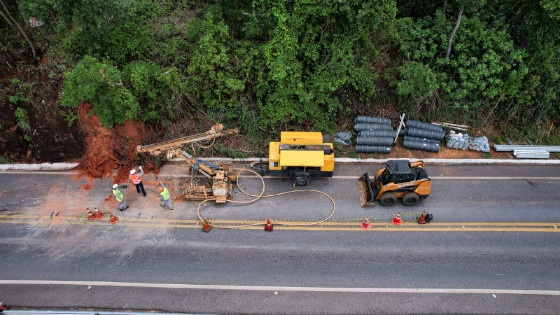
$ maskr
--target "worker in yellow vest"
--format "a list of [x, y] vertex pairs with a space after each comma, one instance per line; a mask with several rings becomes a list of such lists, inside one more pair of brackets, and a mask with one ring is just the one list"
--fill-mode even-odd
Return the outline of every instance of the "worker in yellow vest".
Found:
[[142, 182], [141, 177], [144, 173], [143, 172], [142, 166], [139, 167], [140, 171], [137, 175], [135, 169], [131, 169], [129, 177], [129, 182], [132, 181], [136, 188], [137, 192], [138, 193], [142, 192], [143, 195], [146, 196], [146, 193]]
[[118, 185], [114, 183], [112, 192], [118, 202], [120, 202], [120, 204], [118, 208], [118, 210], [123, 211], [129, 207], [125, 204], [123, 193], [119, 190], [118, 189]]
[[173, 207], [170, 196], [170, 192], [165, 187], [159, 178], [158, 177], [159, 184], [160, 182], [160, 187], [158, 187], [159, 193], [160, 191], [161, 199], [162, 203], [160, 204], [163, 208], [167, 204], [170, 210], [173, 210]]

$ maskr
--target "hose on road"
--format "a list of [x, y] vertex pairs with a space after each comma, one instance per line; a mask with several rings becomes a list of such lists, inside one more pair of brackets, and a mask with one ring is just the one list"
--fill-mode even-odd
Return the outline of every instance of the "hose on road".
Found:
[[[332, 211], [329, 216], [319, 221], [300, 224], [293, 224], [289, 222], [278, 221], [273, 224], [285, 226], [311, 226], [320, 224], [330, 219], [334, 214], [336, 210], [336, 205], [334, 200], [331, 196], [324, 192], [317, 190], [306, 189], [304, 190], [292, 190], [280, 193], [268, 195], [264, 195], [265, 187], [265, 183], [263, 177], [255, 171], [246, 168], [240, 169], [234, 168], [234, 170], [239, 170], [236, 184], [238, 189], [244, 194], [253, 198], [252, 200], [246, 201], [242, 201], [226, 200], [226, 202], [245, 204], [253, 203], [261, 198], [267, 198], [274, 197], [301, 192], [312, 192], [319, 193], [327, 197], [331, 201], [333, 206]], [[239, 180], [243, 172], [250, 172], [256, 175], [261, 180], [262, 186], [260, 194], [256, 195], [248, 193], [241, 188], [239, 184]], [[260, 226], [267, 223], [265, 221], [241, 225], [228, 225], [228, 226], [212, 224], [210, 219], [206, 219], [209, 221], [209, 225], [216, 228], [223, 228], [227, 229], [244, 228], [254, 226]], [[198, 204], [197, 213], [198, 218], [203, 222], [204, 220], [200, 213], [200, 208], [202, 204], [211, 201], [216, 201], [213, 199], [205, 199]]]

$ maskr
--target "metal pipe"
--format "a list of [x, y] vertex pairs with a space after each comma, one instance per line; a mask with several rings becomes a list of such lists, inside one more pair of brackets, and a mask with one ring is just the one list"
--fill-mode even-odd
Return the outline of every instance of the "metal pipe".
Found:
[[560, 146], [542, 146], [520, 145], [498, 145], [494, 144], [494, 150], [499, 152], [503, 152], [519, 150], [538, 151], [559, 152], [560, 152]]
[[355, 124], [360, 123], [364, 123], [383, 124], [391, 124], [391, 119], [378, 117], [364, 116], [357, 116], [354, 121]]

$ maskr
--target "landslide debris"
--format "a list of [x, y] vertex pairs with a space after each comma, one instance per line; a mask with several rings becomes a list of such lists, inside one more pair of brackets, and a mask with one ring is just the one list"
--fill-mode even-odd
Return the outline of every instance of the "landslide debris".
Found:
[[128, 120], [121, 124], [115, 124], [113, 128], [107, 129], [102, 125], [96, 114], [89, 114], [94, 105], [87, 103], [81, 103], [77, 108], [80, 119], [80, 124], [82, 132], [85, 136], [85, 145], [86, 147], [84, 156], [80, 159], [78, 167], [80, 177], [100, 178], [113, 176], [113, 170], [118, 169], [117, 173], [114, 177], [114, 183], [121, 183], [128, 179], [129, 170], [139, 163], [143, 163], [145, 171], [158, 171], [157, 167], [147, 159], [138, 163], [137, 158], [136, 148], [146, 136], [145, 130], [143, 124], [132, 120]]

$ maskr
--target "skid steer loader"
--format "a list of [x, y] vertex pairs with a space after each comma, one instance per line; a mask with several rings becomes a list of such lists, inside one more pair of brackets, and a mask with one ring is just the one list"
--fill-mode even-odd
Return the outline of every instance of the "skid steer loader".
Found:
[[361, 207], [375, 206], [375, 200], [379, 200], [380, 204], [384, 206], [390, 206], [396, 203], [397, 198], [401, 198], [402, 202], [405, 206], [412, 206], [417, 204], [420, 200], [428, 197], [431, 190], [431, 180], [425, 170], [423, 161], [419, 161], [411, 163], [407, 160], [387, 160], [386, 167], [377, 172], [375, 179], [371, 180], [367, 172], [358, 179], [357, 184], [358, 194], [360, 199]]

